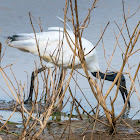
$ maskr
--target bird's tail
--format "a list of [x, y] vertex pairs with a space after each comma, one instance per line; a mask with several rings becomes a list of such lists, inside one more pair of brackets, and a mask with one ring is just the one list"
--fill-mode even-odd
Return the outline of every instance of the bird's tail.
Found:
[[22, 51], [26, 51], [27, 52], [32, 50], [29, 50], [34, 48], [30, 47], [35, 45], [35, 42], [33, 38], [35, 37], [31, 34], [16, 34], [18, 35], [9, 36], [7, 39], [7, 44], [12, 47], [16, 48]]
[[24, 33], [26, 34], [18, 34], [11, 36], [10, 36], [7, 38], [9, 42], [17, 41], [26, 40], [31, 40], [29, 39], [33, 38], [34, 33], [33, 35], [33, 33], [28, 34]]

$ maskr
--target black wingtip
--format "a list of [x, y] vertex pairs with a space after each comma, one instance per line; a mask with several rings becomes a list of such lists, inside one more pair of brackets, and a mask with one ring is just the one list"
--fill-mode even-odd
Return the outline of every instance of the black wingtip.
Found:
[[17, 35], [14, 35], [12, 36], [8, 36], [8, 40], [10, 40], [10, 42], [15, 41], [17, 41], [19, 39], [17, 38], [21, 36]]

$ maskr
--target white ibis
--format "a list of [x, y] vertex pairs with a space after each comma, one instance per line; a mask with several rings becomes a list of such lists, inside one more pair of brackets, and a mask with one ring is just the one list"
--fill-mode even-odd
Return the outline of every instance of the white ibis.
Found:
[[[45, 67], [54, 67], [56, 64], [54, 64], [55, 60], [57, 60], [57, 65], [57, 66], [62, 67], [62, 63], [64, 68], [71, 68], [72, 59], [74, 54], [69, 45], [64, 34], [63, 28], [57, 27], [50, 27], [47, 32], [44, 32], [36, 33], [36, 37], [37, 39], [40, 52], [40, 56], [47, 62]], [[117, 74], [117, 72], [110, 72], [106, 74], [101, 72], [99, 68], [98, 61], [96, 54], [96, 50], [91, 51], [91, 49], [95, 48], [94, 47], [91, 42], [90, 42], [84, 38], [80, 40], [82, 41], [82, 45], [84, 52], [84, 54], [87, 54], [90, 50], [91, 52], [87, 55], [85, 57], [85, 58], [88, 70], [92, 73], [92, 75], [96, 77], [97, 72], [98, 72], [101, 78], [109, 81], [113, 82]], [[33, 33], [21, 33], [23, 34], [19, 34], [8, 37], [8, 45], [12, 47], [16, 48], [22, 51], [33, 53], [33, 54], [38, 55], [38, 51], [35, 38], [35, 34]], [[126, 87], [126, 83], [124, 75], [122, 73], [120, 85], [119, 89], [123, 98], [125, 104], [125, 98], [127, 98], [128, 94]], [[70, 42], [72, 47], [75, 48], [74, 44], [75, 40], [75, 36], [73, 32], [69, 30], [67, 30], [68, 33], [70, 37]], [[74, 68], [81, 68], [80, 61], [78, 57], [76, 55], [75, 60]], [[31, 94], [32, 87], [30, 90], [30, 94], [28, 99], [32, 99], [32, 92]], [[45, 69], [41, 68], [38, 72], [38, 73]], [[130, 108], [130, 101], [128, 101], [128, 105]], [[63, 48], [64, 49], [59, 49], [62, 47], [60, 47], [62, 44]], [[34, 80], [34, 72], [32, 76]], [[58, 56], [58, 52], [59, 50], [59, 54]]]

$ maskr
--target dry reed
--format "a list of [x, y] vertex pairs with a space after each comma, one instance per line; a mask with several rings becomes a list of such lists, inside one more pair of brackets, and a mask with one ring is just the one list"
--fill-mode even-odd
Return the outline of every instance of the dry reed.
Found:
[[[140, 49], [133, 52], [133, 50], [138, 39], [140, 34], [140, 30], [139, 28], [140, 20], [134, 30], [132, 35], [130, 35], [129, 30], [127, 23], [128, 15], [127, 18], [124, 11], [124, 22], [120, 30], [120, 26], [118, 28], [120, 32], [116, 39], [116, 43], [111, 57], [109, 62], [107, 62], [108, 66], [106, 72], [110, 66], [111, 61], [113, 57], [115, 50], [118, 44], [118, 39], [122, 36], [126, 46], [125, 52], [123, 52], [124, 56], [123, 62], [119, 71], [114, 81], [110, 87], [109, 87], [107, 92], [103, 96], [101, 87], [97, 83], [97, 81], [92, 78], [88, 72], [87, 65], [85, 60], [85, 56], [89, 54], [98, 44], [102, 39], [105, 31], [109, 24], [109, 22], [106, 26], [102, 34], [94, 48], [88, 53], [84, 54], [82, 47], [82, 43], [81, 40], [84, 29], [87, 28], [90, 22], [90, 15], [92, 11], [95, 7], [98, 0], [95, 0], [89, 11], [88, 15], [80, 26], [79, 21], [78, 9], [77, 0], [71, 1], [73, 0], [66, 0], [64, 14], [64, 34], [66, 38], [70, 48], [73, 52], [73, 58], [71, 70], [68, 78], [66, 78], [67, 72], [62, 66], [62, 70], [59, 70], [56, 66], [53, 71], [50, 67], [49, 69], [44, 66], [42, 62], [42, 58], [40, 54], [39, 45], [36, 35], [36, 32], [33, 23], [32, 19], [34, 19], [39, 25], [41, 31], [43, 30], [41, 27], [41, 19], [38, 23], [29, 12], [30, 21], [34, 32], [39, 57], [40, 59], [39, 65], [45, 70], [42, 76], [43, 84], [43, 90], [44, 94], [38, 100], [39, 86], [38, 73], [39, 73], [37, 64], [35, 62], [35, 68], [34, 72], [36, 77], [34, 83], [35, 85], [33, 89], [35, 94], [34, 101], [30, 110], [27, 110], [24, 104], [24, 84], [23, 86], [18, 83], [10, 65], [5, 67], [0, 67], [0, 71], [17, 105], [15, 107], [12, 114], [8, 117], [10, 118], [14, 112], [18, 109], [21, 114], [23, 121], [23, 126], [22, 133], [18, 137], [21, 139], [38, 139], [46, 128], [48, 122], [51, 115], [56, 111], [61, 112], [64, 105], [62, 104], [66, 92], [68, 88], [68, 90], [72, 99], [72, 107], [70, 113], [69, 119], [65, 125], [65, 128], [61, 135], [59, 139], [61, 139], [65, 133], [66, 129], [70, 128], [69, 129], [69, 133], [68, 138], [70, 138], [71, 117], [75, 106], [79, 116], [82, 121], [83, 118], [79, 110], [81, 109], [89, 116], [94, 120], [89, 126], [85, 127], [84, 131], [83, 131], [82, 135], [88, 130], [90, 125], [93, 124], [91, 136], [91, 140], [93, 137], [93, 133], [96, 127], [97, 122], [101, 123], [107, 127], [109, 127], [111, 133], [114, 133], [115, 131], [117, 121], [124, 112], [126, 108], [129, 98], [133, 88], [134, 88], [140, 101], [139, 95], [135, 83], [136, 78], [138, 74], [140, 66], [140, 62], [133, 78], [129, 73], [131, 72], [127, 73], [130, 78], [131, 82], [131, 86], [129, 90], [127, 99], [122, 109], [118, 115], [115, 115], [114, 104], [117, 97], [120, 84], [121, 76], [123, 72], [125, 66], [128, 62], [129, 57], [130, 57], [140, 50]], [[84, 78], [86, 78], [89, 83], [92, 92], [96, 99], [98, 103], [96, 109], [95, 116], [91, 115], [84, 109], [78, 100], [74, 97], [69, 83], [73, 78], [78, 88], [79, 88], [85, 99], [90, 106], [93, 111], [95, 109], [86, 98], [83, 92], [77, 82], [73, 77], [75, 71], [74, 69], [75, 57], [78, 57], [81, 63], [81, 65], [84, 71]], [[115, 84], [118, 81], [115, 97], [112, 99], [110, 99], [111, 105], [111, 109], [108, 108], [106, 104], [106, 100]], [[73, 30], [75, 36], [75, 40], [72, 40], [66, 29], [66, 21], [68, 18], [71, 22]], [[16, 90], [16, 86], [12, 82], [8, 76], [4, 71], [4, 69], [9, 66], [12, 73], [17, 84], [18, 90]], [[109, 123], [100, 120], [99, 115], [99, 108], [100, 106], [104, 109], [105, 116]], [[127, 27], [127, 31], [129, 35], [129, 42], [127, 45], [125, 38], [122, 33], [125, 25]], [[57, 65], [60, 53], [63, 49], [63, 43], [59, 46], [57, 60], [52, 57], [52, 61]], [[68, 5], [69, 6], [72, 17], [72, 20], [67, 16]], [[1, 131], [3, 128], [9, 119], [8, 119], [0, 129]], [[72, 48], [70, 41], [74, 44], [75, 48]], [[131, 128], [123, 119], [125, 124]], [[1, 45], [0, 43], [0, 54], [1, 52]], [[60, 81], [59, 82], [59, 77], [62, 77]], [[139, 133], [136, 129], [135, 132], [139, 134]], [[61, 75], [57, 74], [61, 71]], [[68, 3], [69, 1], [70, 5]], [[123, 4], [124, 7], [124, 1]], [[46, 45], [47, 48], [47, 42]]]

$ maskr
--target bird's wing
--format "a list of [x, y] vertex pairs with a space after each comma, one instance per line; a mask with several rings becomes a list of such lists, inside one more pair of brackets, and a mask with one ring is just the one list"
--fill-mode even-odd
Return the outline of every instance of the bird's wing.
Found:
[[[12, 37], [8, 37], [8, 45], [12, 47], [16, 48], [22, 51], [33, 53], [33, 54], [38, 55], [38, 51], [36, 43], [38, 43], [39, 48], [41, 56], [42, 56], [45, 61], [53, 63], [57, 63], [58, 67], [60, 65], [62, 65], [62, 63], [67, 65], [70, 61], [72, 58], [73, 54], [69, 47], [69, 46], [65, 38], [64, 39], [63, 28], [60, 29], [59, 27], [51, 27], [50, 29], [54, 31], [42, 32], [36, 34], [37, 42], [36, 42], [34, 33], [26, 33], [14, 35]], [[62, 48], [63, 45], [63, 50]], [[66, 59], [63, 59], [64, 58]]]
[[48, 30], [51, 31], [59, 31], [63, 32], [65, 30], [61, 27], [49, 27]]
[[[21, 34], [15, 35], [11, 37], [8, 37], [9, 40], [7, 44], [18, 49], [24, 51], [32, 53], [36, 55], [38, 55], [38, 53], [37, 44], [38, 44], [41, 56], [44, 60], [48, 62], [56, 65], [59, 66], [63, 65], [65, 67], [71, 67], [72, 62], [74, 53], [73, 52], [70, 47], [65, 37], [63, 30], [63, 28], [57, 27], [51, 27], [49, 31], [48, 32], [44, 32], [36, 33], [36, 41], [35, 38], [35, 34], [33, 33], [25, 34]], [[87, 64], [88, 68], [90, 71], [94, 71], [98, 68], [95, 67], [98, 67], [98, 62], [96, 56], [96, 52], [94, 49], [91, 53], [86, 56], [85, 57]], [[86, 55], [93, 47], [93, 45], [87, 40], [83, 38], [82, 39], [82, 43], [83, 49]], [[75, 45], [73, 43], [75, 42], [75, 38], [74, 33], [68, 30], [70, 38], [69, 40], [72, 48], [75, 49]], [[75, 57], [75, 67], [81, 68], [80, 63], [80, 62], [78, 57]], [[93, 68], [94, 66], [95, 70]]]

